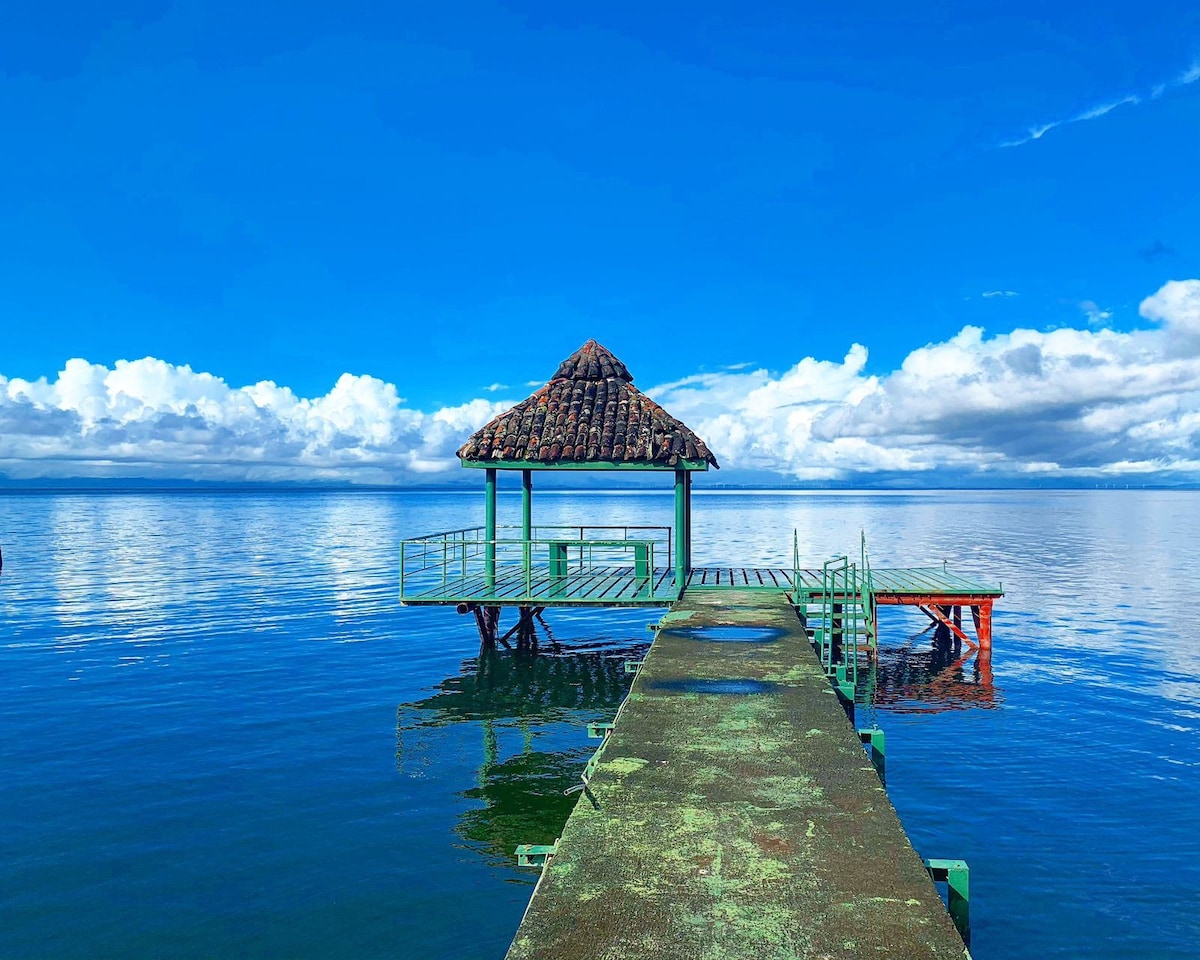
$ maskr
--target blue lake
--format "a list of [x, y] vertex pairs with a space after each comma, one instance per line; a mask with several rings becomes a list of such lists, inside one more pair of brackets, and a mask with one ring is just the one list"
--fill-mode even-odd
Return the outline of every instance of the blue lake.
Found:
[[[561, 653], [479, 655], [474, 623], [450, 609], [398, 607], [398, 539], [482, 522], [480, 493], [5, 493], [0, 505], [0, 958], [396, 957], [498, 958], [505, 952], [537, 877], [512, 863], [516, 843], [552, 841], [576, 798], [563, 796], [595, 746], [584, 726], [611, 718], [629, 683], [622, 663], [646, 650], [651, 611], [547, 612]], [[854, 551], [865, 528], [875, 566], [942, 563], [1005, 586], [996, 608], [991, 684], [969, 662], [946, 671], [920, 613], [884, 608], [876, 699], [859, 710], [887, 731], [888, 792], [919, 852], [970, 861], [974, 957], [1195, 958], [1200, 940], [1200, 642], [1193, 586], [1200, 563], [1200, 493], [1135, 491], [872, 494], [698, 494], [694, 562], [790, 566], [794, 528], [809, 560]], [[671, 523], [672, 499], [668, 493], [536, 493], [536, 523]], [[519, 497], [502, 496], [502, 523], [517, 520]]]

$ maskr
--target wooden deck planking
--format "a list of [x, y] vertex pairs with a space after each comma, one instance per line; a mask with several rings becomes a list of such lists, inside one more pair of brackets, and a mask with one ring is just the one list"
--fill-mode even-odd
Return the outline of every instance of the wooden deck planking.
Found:
[[938, 567], [912, 567], [908, 568], [880, 568], [872, 571], [875, 593], [926, 595], [999, 596], [1003, 593], [999, 585], [991, 584]]
[[[523, 571], [498, 572], [494, 588], [489, 589], [483, 574], [422, 585], [418, 581], [407, 588], [405, 604], [471, 603], [504, 605], [549, 605], [602, 604], [664, 606], [675, 600], [674, 568], [655, 568], [650, 578], [638, 577], [633, 566], [611, 565], [570, 571], [565, 577], [551, 577], [545, 567], [538, 569], [527, 585]], [[937, 567], [881, 568], [873, 571], [875, 595], [892, 600], [933, 596], [964, 599], [1002, 596], [1001, 587]], [[690, 569], [686, 586], [712, 588], [793, 589], [794, 572], [788, 568], [708, 566]], [[801, 590], [812, 593], [822, 590], [822, 571], [808, 568], [797, 571]]]

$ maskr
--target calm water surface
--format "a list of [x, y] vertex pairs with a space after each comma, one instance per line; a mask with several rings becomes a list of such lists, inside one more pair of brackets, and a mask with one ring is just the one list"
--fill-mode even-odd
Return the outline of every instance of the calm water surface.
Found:
[[[23, 494], [0, 497], [0, 957], [204, 958], [213, 957], [502, 957], [535, 879], [511, 864], [516, 843], [552, 841], [575, 799], [562, 797], [593, 748], [583, 725], [610, 718], [628, 686], [621, 663], [645, 648], [650, 612], [549, 613], [561, 653], [479, 655], [473, 623], [449, 610], [397, 606], [396, 543], [402, 537], [482, 522], [481, 496], [460, 494]], [[1089, 493], [996, 492], [899, 495], [698, 495], [695, 561], [788, 566], [794, 527], [810, 560], [855, 549], [865, 527], [876, 565], [942, 562], [1003, 583], [1007, 596], [997, 605], [992, 679], [933, 650], [919, 613], [883, 610], [881, 666], [860, 719], [875, 718], [888, 734], [888, 791], [920, 853], [970, 861], [974, 957], [1188, 957], [1200, 954], [1200, 638], [1192, 589], [1200, 558], [1200, 493], [1114, 491]], [[537, 522], [670, 523], [670, 494], [537, 494]], [[518, 499], [502, 498], [502, 521], [516, 521]]]

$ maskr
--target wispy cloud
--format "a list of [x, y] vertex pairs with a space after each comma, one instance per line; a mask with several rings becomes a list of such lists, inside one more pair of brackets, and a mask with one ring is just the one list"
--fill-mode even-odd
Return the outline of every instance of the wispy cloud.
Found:
[[1018, 292], [1010, 290], [990, 290], [982, 292], [981, 296], [988, 299], [997, 298], [1013, 298], [1019, 296]]
[[486, 391], [493, 393], [509, 389], [508, 385], [497, 382], [490, 385], [485, 388]]
[[1071, 118], [1068, 122], [1075, 122], [1096, 119], [1105, 115], [1118, 107], [1125, 105], [1138, 105], [1142, 100], [1141, 96], [1129, 95], [1122, 99], [1090, 108]]
[[1156, 85], [1146, 94], [1129, 93], [1119, 98], [1087, 108], [1069, 117], [1033, 126], [1028, 129], [1025, 135], [999, 144], [1001, 148], [1017, 147], [1042, 138], [1049, 131], [1066, 125], [1098, 119], [1123, 106], [1135, 106], [1149, 100], [1159, 99], [1169, 90], [1189, 85], [1200, 79], [1200, 61], [1197, 61], [1173, 79]]
[[1106, 326], [1108, 322], [1112, 317], [1112, 311], [1100, 308], [1097, 303], [1091, 300], [1085, 300], [1080, 303], [1080, 308], [1084, 313], [1087, 318], [1089, 325], [1093, 327], [1101, 327]]

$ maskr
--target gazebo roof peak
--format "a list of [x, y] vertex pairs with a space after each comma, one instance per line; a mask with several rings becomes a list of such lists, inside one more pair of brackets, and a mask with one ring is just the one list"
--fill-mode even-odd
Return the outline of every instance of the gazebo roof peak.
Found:
[[633, 379], [625, 365], [606, 348], [594, 339], [589, 339], [574, 353], [560, 364], [552, 379], [566, 379], [595, 381], [614, 378], [631, 383]]
[[457, 452], [464, 466], [508, 468], [659, 469], [704, 470], [720, 466], [701, 438], [636, 388], [627, 367], [595, 339], [590, 339], [560, 364], [552, 379], [530, 397], [493, 419], [468, 439]]

